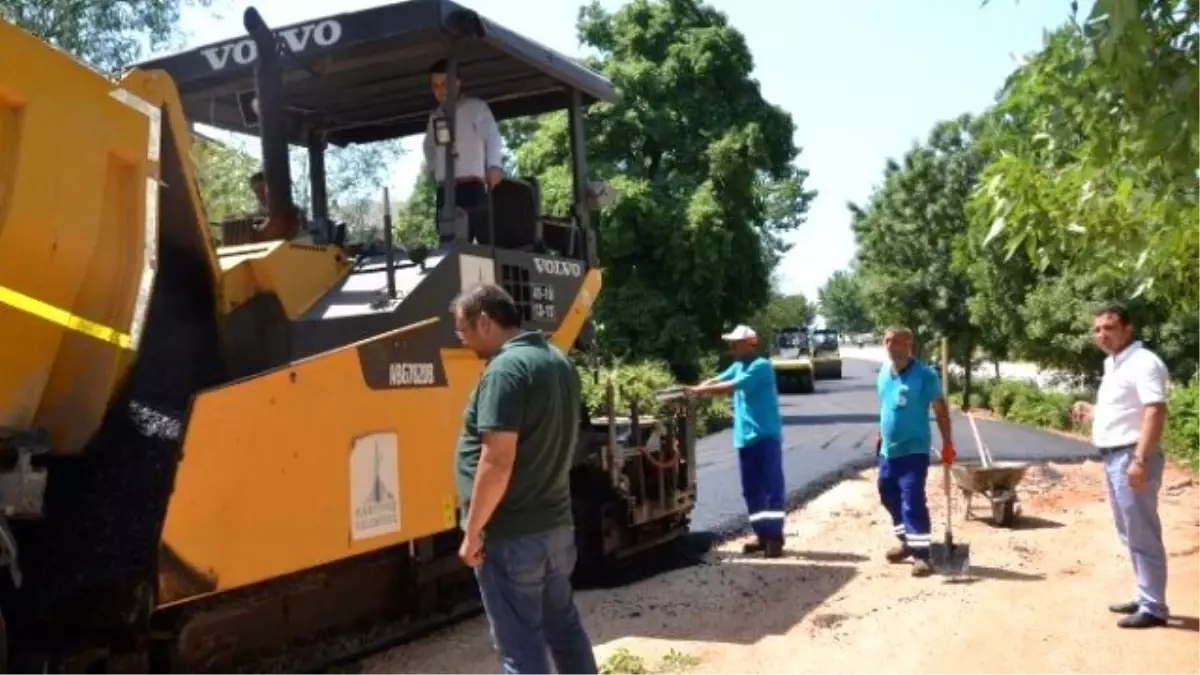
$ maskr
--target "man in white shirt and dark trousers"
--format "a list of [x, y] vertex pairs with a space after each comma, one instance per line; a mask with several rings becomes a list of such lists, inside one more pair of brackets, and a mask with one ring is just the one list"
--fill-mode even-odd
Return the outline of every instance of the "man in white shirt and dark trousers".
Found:
[[1072, 412], [1077, 420], [1091, 420], [1093, 441], [1105, 464], [1109, 496], [1119, 537], [1131, 554], [1137, 585], [1136, 600], [1110, 605], [1110, 611], [1127, 615], [1117, 624], [1125, 629], [1164, 626], [1169, 615], [1166, 600], [1167, 562], [1157, 501], [1162, 482], [1165, 462], [1159, 444], [1166, 418], [1167, 371], [1162, 359], [1134, 339], [1134, 331], [1127, 311], [1120, 303], [1101, 307], [1094, 315], [1093, 334], [1095, 342], [1106, 354], [1103, 378], [1094, 403], [1078, 402]]
[[[444, 148], [435, 144], [434, 119], [440, 114], [438, 109], [430, 115], [423, 146], [426, 164], [433, 173], [437, 186], [436, 207], [440, 213], [445, 201], [445, 188], [448, 183], [455, 187], [455, 205], [467, 210], [483, 209], [487, 203], [487, 189], [496, 185], [503, 179], [502, 158], [502, 140], [497, 123], [487, 103], [480, 99], [462, 94], [461, 79], [455, 112], [454, 148], [455, 154], [454, 168], [455, 176], [452, 181], [446, 178]], [[440, 107], [447, 98], [447, 65], [445, 60], [439, 60], [430, 67], [430, 77], [433, 94]]]

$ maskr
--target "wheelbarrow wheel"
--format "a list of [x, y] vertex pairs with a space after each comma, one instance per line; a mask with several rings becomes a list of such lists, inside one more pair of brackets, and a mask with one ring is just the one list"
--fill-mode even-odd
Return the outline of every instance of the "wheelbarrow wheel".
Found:
[[1015, 499], [1004, 499], [1006, 500], [992, 501], [992, 518], [994, 523], [998, 526], [1003, 527], [1010, 527], [1015, 517]]

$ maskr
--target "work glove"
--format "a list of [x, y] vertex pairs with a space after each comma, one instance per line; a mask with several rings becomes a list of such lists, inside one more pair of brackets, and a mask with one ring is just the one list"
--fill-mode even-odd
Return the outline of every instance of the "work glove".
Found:
[[949, 465], [954, 463], [957, 455], [952, 442], [944, 442], [941, 452], [941, 460], [943, 464]]

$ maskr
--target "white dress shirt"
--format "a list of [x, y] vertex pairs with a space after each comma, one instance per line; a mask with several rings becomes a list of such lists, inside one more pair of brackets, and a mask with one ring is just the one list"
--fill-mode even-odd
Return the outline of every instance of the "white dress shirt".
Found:
[[[458, 99], [456, 112], [455, 135], [455, 178], [474, 177], [485, 178], [487, 167], [502, 168], [502, 140], [498, 126], [486, 102], [474, 97], [465, 96]], [[445, 157], [444, 148], [436, 145], [433, 130], [433, 120], [437, 110], [428, 119], [424, 143], [424, 152], [427, 165], [434, 172], [435, 182], [442, 183], [445, 175]]]
[[1101, 448], [1111, 448], [1138, 443], [1140, 436], [1144, 406], [1165, 401], [1168, 377], [1164, 363], [1155, 353], [1143, 347], [1141, 341], [1135, 341], [1118, 354], [1105, 358], [1104, 373], [1093, 409], [1092, 437], [1094, 446]]

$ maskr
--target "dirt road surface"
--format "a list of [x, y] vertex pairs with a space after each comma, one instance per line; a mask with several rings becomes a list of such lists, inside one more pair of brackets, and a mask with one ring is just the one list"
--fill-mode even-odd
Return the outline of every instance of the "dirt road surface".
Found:
[[[939, 577], [911, 578], [908, 564], [888, 565], [881, 553], [893, 543], [888, 519], [878, 504], [872, 470], [842, 482], [788, 516], [788, 557], [770, 561], [742, 556], [740, 539], [711, 550], [703, 564], [663, 574], [621, 589], [579, 592], [577, 599], [601, 661], [624, 649], [643, 660], [650, 671], [710, 673], [883, 672], [960, 673], [981, 672], [1200, 673], [1200, 638], [1197, 633], [1200, 524], [1197, 484], [1185, 471], [1169, 468], [1161, 498], [1161, 512], [1170, 560], [1168, 599], [1174, 616], [1168, 628], [1134, 631], [1118, 630], [1106, 604], [1132, 598], [1132, 565], [1116, 540], [1099, 463], [1034, 465], [1022, 485], [1021, 518], [1014, 529], [994, 528], [987, 520], [989, 510], [976, 498], [976, 520], [964, 521], [959, 509], [954, 520], [956, 539], [970, 544], [974, 581], [951, 583]], [[362, 664], [365, 672], [499, 672], [484, 620], [479, 617], [417, 643], [382, 654]], [[929, 494], [937, 533], [943, 528], [945, 510], [939, 467], [930, 473]]]

